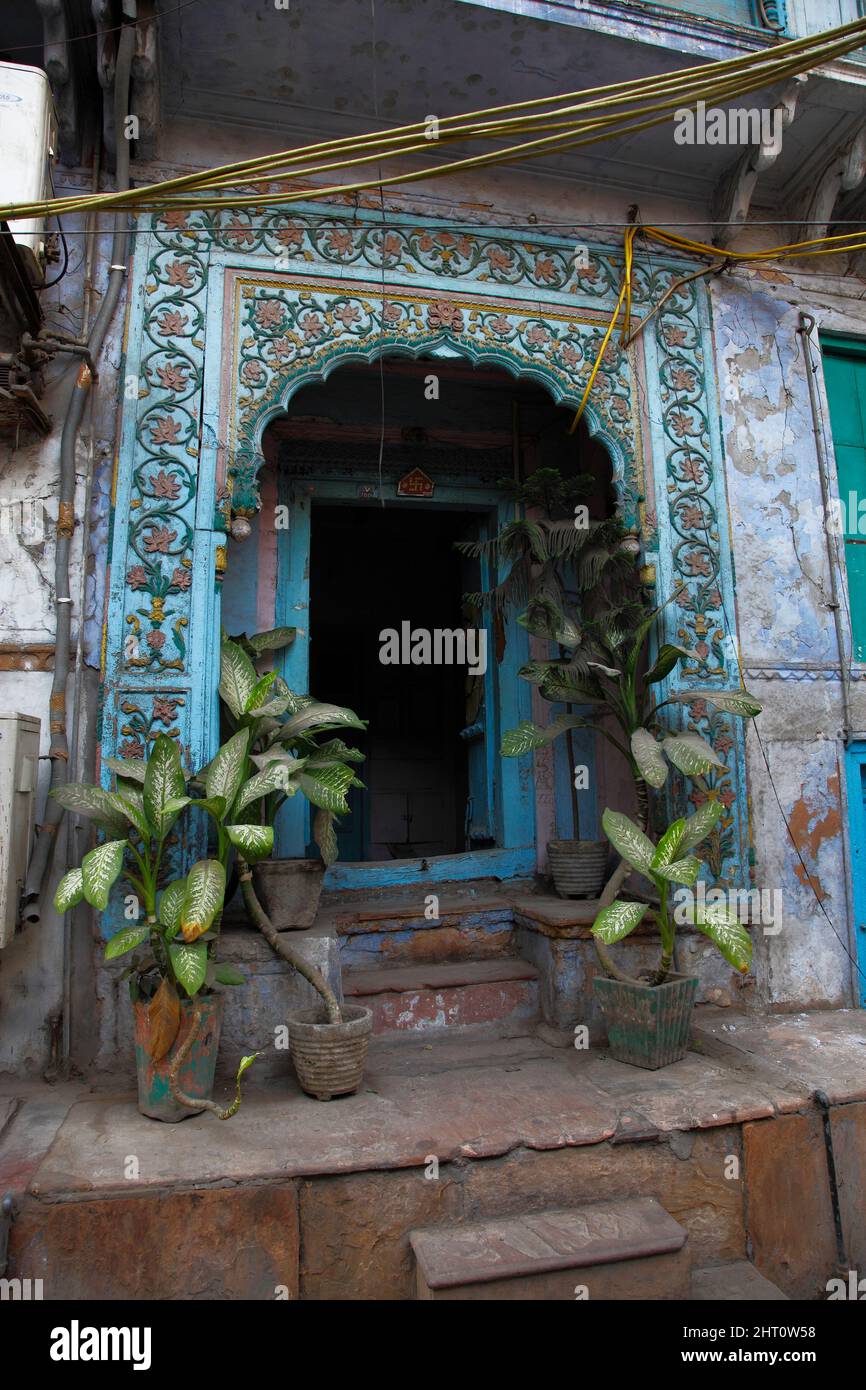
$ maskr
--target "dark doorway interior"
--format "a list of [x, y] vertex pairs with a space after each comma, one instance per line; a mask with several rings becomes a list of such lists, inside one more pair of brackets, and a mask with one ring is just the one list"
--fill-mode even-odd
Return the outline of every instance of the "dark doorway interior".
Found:
[[368, 733], [357, 740], [367, 758], [358, 771], [367, 789], [350, 791], [352, 814], [338, 830], [342, 862], [449, 854], [464, 851], [467, 790], [466, 748], [459, 735], [466, 722], [467, 678], [466, 667], [451, 665], [382, 664], [380, 633], [409, 621], [413, 628], [448, 629], [460, 628], [465, 572], [453, 542], [466, 535], [472, 520], [466, 513], [391, 504], [386, 510], [375, 506], [315, 506], [312, 519], [310, 692], [331, 702], [347, 705], [369, 722]]

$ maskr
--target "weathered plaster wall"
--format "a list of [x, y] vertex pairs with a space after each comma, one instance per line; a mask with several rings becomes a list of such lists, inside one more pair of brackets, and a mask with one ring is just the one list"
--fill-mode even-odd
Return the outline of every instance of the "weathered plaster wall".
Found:
[[[737, 583], [741, 659], [747, 686], [764, 702], [764, 711], [748, 741], [757, 886], [783, 892], [784, 921], [777, 935], [756, 930], [756, 970], [761, 996], [779, 1006], [849, 1002], [852, 976], [846, 803], [844, 789], [841, 689], [817, 457], [799, 317], [802, 308], [827, 330], [866, 334], [866, 314], [848, 284], [797, 272], [770, 280], [761, 275], [724, 277], [713, 288], [717, 356]], [[866, 728], [866, 684], [852, 683], [852, 728]], [[814, 350], [832, 487], [832, 441], [817, 344]]]
[[[46, 391], [41, 403], [54, 422], [48, 438], [24, 434], [18, 448], [3, 448], [0, 503], [7, 517], [25, 500], [24, 526], [0, 527], [0, 708], [37, 715], [41, 720], [41, 752], [37, 820], [42, 815], [50, 770], [48, 705], [53, 669], [54, 611], [54, 529], [56, 525], [61, 428], [79, 361], [59, 354], [46, 370]], [[101, 630], [111, 474], [113, 463], [121, 341], [125, 307], [123, 300], [107, 338], [79, 436], [71, 578], [73, 605], [71, 673], [67, 686], [68, 731], [71, 739], [78, 701], [79, 749], [92, 748], [96, 714], [95, 689]], [[51, 1023], [65, 1012], [68, 1029], [74, 1005], [84, 1017], [92, 1008], [93, 978], [77, 972], [82, 992], [64, 990], [64, 960], [69, 960], [71, 978], [80, 943], [65, 939], [63, 919], [49, 910], [38, 924], [28, 925], [0, 955], [0, 1072], [41, 1071], [49, 1062]], [[63, 219], [70, 253], [70, 270], [57, 286], [41, 293], [46, 331], [76, 336], [82, 331], [87, 238], [80, 218]], [[106, 281], [111, 236], [99, 230], [93, 249], [91, 325]], [[59, 194], [90, 188], [90, 171], [70, 171], [64, 175]], [[88, 778], [91, 770], [72, 752], [70, 776]], [[60, 876], [66, 832], [64, 825], [52, 880]], [[34, 503], [42, 525], [35, 532], [29, 521]], [[58, 275], [58, 265], [49, 268], [49, 280]], [[89, 935], [87, 923], [77, 927]]]

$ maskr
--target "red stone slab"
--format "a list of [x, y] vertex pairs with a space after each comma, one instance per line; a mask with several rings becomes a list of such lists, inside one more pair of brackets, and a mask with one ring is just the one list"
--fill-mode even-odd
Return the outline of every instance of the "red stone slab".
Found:
[[583, 1207], [489, 1220], [455, 1228], [439, 1228], [410, 1232], [410, 1242], [425, 1282], [430, 1289], [467, 1286], [502, 1279], [527, 1278], [557, 1270], [582, 1268], [680, 1251], [687, 1237], [684, 1228], [652, 1197], [592, 1203]]

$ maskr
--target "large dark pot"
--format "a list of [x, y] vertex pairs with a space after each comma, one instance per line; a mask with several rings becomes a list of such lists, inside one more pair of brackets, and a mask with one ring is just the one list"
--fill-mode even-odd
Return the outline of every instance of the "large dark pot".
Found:
[[361, 1084], [369, 1039], [372, 1029], [372, 1011], [364, 1006], [343, 1004], [342, 1009], [343, 1020], [338, 1023], [328, 1022], [324, 1006], [294, 1011], [288, 1015], [290, 1052], [301, 1087], [304, 1091], [320, 1100], [329, 1100], [333, 1096], [354, 1093]]
[[[135, 1027], [135, 1043], [138, 1089], [138, 1110], [145, 1116], [166, 1122], [174, 1123], [204, 1112], [191, 1110], [175, 1101], [169, 1087], [169, 1068], [189, 1033], [192, 1024], [193, 1004], [189, 999], [182, 999], [180, 1029], [170, 1052], [156, 1063], [148, 1053], [149, 1026], [146, 1002], [134, 1003]], [[178, 1075], [178, 1084], [181, 1091], [195, 1100], [210, 1099], [212, 1095], [222, 1019], [223, 997], [217, 993], [199, 998], [202, 1016], [198, 1035]]]
[[593, 978], [593, 991], [605, 1017], [610, 1054], [617, 1060], [647, 1069], [658, 1069], [680, 1060], [687, 1050], [692, 1015], [698, 983], [698, 978], [673, 974], [664, 985], [654, 986], [628, 983], [598, 975]]
[[313, 925], [317, 914], [325, 870], [324, 862], [320, 859], [290, 859], [286, 860], [266, 860], [254, 867], [253, 877], [256, 894], [276, 930], [306, 929]]
[[550, 869], [556, 891], [560, 897], [598, 898], [604, 883], [606, 867], [609, 853], [609, 844], [606, 839], [601, 841], [557, 840], [548, 842], [548, 856]]

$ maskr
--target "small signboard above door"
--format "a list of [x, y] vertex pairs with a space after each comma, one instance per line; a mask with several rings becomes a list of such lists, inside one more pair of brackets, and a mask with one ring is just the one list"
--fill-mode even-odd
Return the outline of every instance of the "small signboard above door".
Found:
[[422, 470], [416, 467], [399, 480], [397, 487], [397, 495], [402, 497], [423, 498], [433, 497], [435, 484], [431, 478]]

